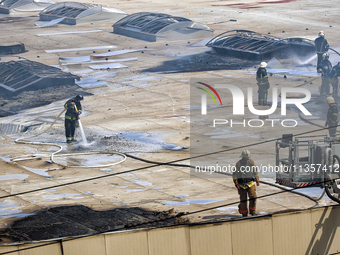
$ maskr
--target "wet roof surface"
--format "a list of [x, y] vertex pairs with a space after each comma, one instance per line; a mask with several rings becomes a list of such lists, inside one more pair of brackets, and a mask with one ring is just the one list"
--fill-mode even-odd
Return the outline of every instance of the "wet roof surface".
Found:
[[[62, 223], [45, 216], [47, 226], [39, 225], [35, 229], [27, 228], [28, 233], [45, 229], [53, 231], [48, 224], [53, 223], [56, 229], [68, 221], [57, 214], [48, 214], [49, 209], [65, 213], [82, 212], [97, 215], [101, 212], [124, 208], [141, 208], [148, 211], [166, 212], [172, 209], [176, 212], [192, 212], [213, 207], [216, 208], [185, 218], [193, 222], [238, 218], [238, 194], [230, 176], [215, 178], [208, 174], [199, 178], [191, 177], [189, 168], [173, 165], [155, 165], [154, 162], [166, 163], [175, 161], [179, 164], [190, 165], [190, 111], [199, 111], [199, 105], [190, 105], [189, 88], [191, 78], [222, 78], [246, 91], [249, 86], [256, 88], [255, 73], [258, 62], [218, 55], [198, 39], [172, 42], [144, 42], [112, 33], [112, 22], [74, 26], [59, 25], [54, 27], [33, 28], [37, 18], [32, 16], [23, 18], [9, 17], [0, 20], [1, 36], [3, 42], [24, 41], [28, 50], [18, 56], [47, 65], [57, 65], [64, 71], [80, 76], [87, 87], [74, 86], [22, 92], [11, 101], [1, 97], [1, 110], [12, 110], [14, 114], [0, 119], [2, 123], [14, 124], [39, 123], [36, 129], [30, 129], [26, 132], [0, 136], [0, 163], [1, 201], [0, 228], [7, 229], [13, 223], [22, 231], [26, 220], [36, 222], [35, 214], [55, 215]], [[248, 29], [257, 31], [260, 23], [261, 31], [281, 38], [283, 29], [286, 37], [303, 36], [313, 39], [322, 28], [334, 47], [339, 36], [336, 26], [330, 27], [330, 21], [337, 21], [339, 9], [330, 3], [307, 0], [289, 3], [258, 5], [259, 8], [239, 10], [233, 7], [214, 7], [220, 2], [208, 3], [204, 2], [166, 1], [153, 2], [152, 9], [174, 16], [182, 16], [210, 26], [219, 34], [230, 29]], [[85, 99], [82, 103], [84, 112], [81, 121], [89, 146], [82, 146], [80, 132], [76, 131], [78, 142], [69, 146], [65, 142], [63, 117], [59, 118], [50, 130], [30, 141], [53, 143], [63, 146], [63, 153], [73, 154], [91, 151], [116, 151], [134, 155], [141, 159], [128, 158], [124, 163], [111, 167], [87, 168], [83, 167], [62, 169], [49, 161], [49, 157], [33, 157], [26, 161], [14, 162], [10, 159], [31, 155], [45, 155], [55, 151], [55, 147], [14, 143], [14, 139], [43, 132], [59, 115], [66, 100], [77, 94], [83, 94]], [[316, 71], [315, 53], [298, 58], [278, 59], [279, 63], [271, 66], [268, 58], [268, 71], [271, 71], [269, 101], [272, 87], [285, 86], [289, 87], [302, 86], [312, 92], [309, 109], [314, 109], [313, 123], [324, 126], [327, 104], [316, 101], [321, 80]], [[210, 132], [211, 123], [201, 122], [201, 130], [193, 141], [209, 151], [212, 142], [218, 145], [220, 150], [231, 150], [220, 154], [218, 160], [233, 165], [239, 160], [242, 145], [254, 144], [282, 136], [282, 128], [265, 127], [256, 129], [237, 127], [221, 127], [218, 131]], [[90, 59], [93, 50], [47, 53], [46, 50], [86, 48], [110, 45], [114, 42], [118, 52], [124, 51], [125, 56], [108, 54], [108, 49], [96, 49], [96, 54], [105, 54], [102, 60], [117, 60], [121, 58], [132, 58], [136, 60], [124, 63], [128, 68], [116, 69], [91, 69], [87, 63], [58, 63], [61, 57]], [[282, 193], [258, 200], [258, 211], [262, 215], [289, 209], [304, 209], [315, 206], [314, 202], [296, 194]], [[248, 148], [256, 164], [275, 164], [274, 142]], [[118, 1], [120, 8], [131, 13], [146, 11], [151, 1], [142, 0], [138, 2]], [[290, 111], [286, 117], [299, 121], [299, 126], [287, 132], [299, 133], [321, 128], [303, 122], [296, 112]], [[95, 160], [91, 157], [71, 155], [62, 159], [62, 163], [93, 165]], [[279, 189], [263, 184], [256, 188], [258, 196], [275, 193]], [[223, 101], [224, 107], [210, 107], [208, 111], [226, 111], [233, 108], [230, 96]], [[275, 174], [261, 172], [260, 179], [275, 184]], [[316, 198], [321, 195], [322, 189], [300, 190]], [[2, 63], [17, 60], [16, 56], [1, 56]], [[319, 205], [335, 204], [325, 197], [319, 201]], [[327, 11], [327, 16], [314, 15], [316, 10]], [[244, 119], [255, 119], [254, 115], [246, 111]], [[329, 55], [333, 64], [339, 60], [334, 54]], [[277, 111], [270, 119], [283, 118]], [[78, 218], [74, 224], [85, 223]], [[111, 5], [108, 0], [99, 3]], [[229, 23], [230, 18], [238, 21], [234, 23]], [[67, 206], [75, 207], [67, 212]], [[106, 161], [107, 157], [97, 157]], [[142, 49], [155, 49], [150, 52]], [[193, 47], [196, 43], [203, 46]], [[89, 225], [94, 219], [88, 219]], [[210, 143], [203, 141], [209, 138]], [[85, 33], [69, 33], [81, 31]], [[223, 118], [231, 118], [229, 114]], [[324, 135], [326, 131], [318, 131]]]

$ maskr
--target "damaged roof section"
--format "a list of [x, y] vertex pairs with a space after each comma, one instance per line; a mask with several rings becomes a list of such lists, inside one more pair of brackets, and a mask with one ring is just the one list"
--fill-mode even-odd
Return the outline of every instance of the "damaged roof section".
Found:
[[55, 3], [54, 1], [50, 0], [4, 0], [0, 1], [0, 13], [7, 14], [18, 12], [39, 12], [49, 6]]
[[300, 55], [307, 54], [310, 52], [315, 52], [314, 43], [303, 38], [280, 38], [251, 31], [245, 30], [232, 30], [221, 34], [209, 41], [206, 45], [219, 52], [238, 57], [243, 57], [259, 59], [270, 57], [272, 57], [277, 54], [281, 54], [283, 58], [285, 54], [294, 53]]
[[47, 87], [59, 86], [64, 85], [75, 85], [75, 80], [81, 78], [70, 73], [64, 72], [57, 68], [45, 65], [37, 62], [26, 60], [21, 61], [14, 61], [4, 62], [0, 63], [0, 92], [9, 95], [14, 95], [24, 90], [32, 90], [41, 89]]
[[20, 43], [16, 44], [12, 44], [4, 45], [0, 45], [0, 55], [15, 54], [21, 53], [25, 52], [25, 47], [23, 43]]
[[64, 18], [60, 23], [72, 25], [76, 25], [77, 23], [81, 23], [101, 21], [111, 21], [115, 22], [128, 15], [127, 13], [119, 9], [111, 7], [94, 4], [85, 3], [69, 2], [62, 2], [51, 5], [39, 13], [40, 21], [50, 21], [55, 19]]
[[166, 14], [145, 12], [132, 14], [120, 20], [113, 25], [113, 33], [119, 34], [143, 40], [153, 42], [160, 40], [182, 40], [198, 38], [204, 38], [213, 36], [213, 32], [214, 30], [207, 26], [182, 17], [177, 17]]

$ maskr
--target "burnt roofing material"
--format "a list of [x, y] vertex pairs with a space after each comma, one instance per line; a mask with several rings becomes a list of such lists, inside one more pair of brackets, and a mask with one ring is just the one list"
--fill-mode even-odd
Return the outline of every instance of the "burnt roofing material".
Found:
[[115, 22], [128, 15], [127, 13], [119, 9], [112, 7], [105, 6], [94, 4], [85, 3], [69, 2], [60, 2], [52, 5], [41, 11], [39, 15], [41, 21], [48, 21], [64, 17], [65, 19], [59, 23], [74, 25], [81, 22], [89, 22], [102, 21], [106, 20]]
[[38, 12], [55, 3], [54, 1], [50, 0], [41, 0], [37, 1], [33, 0], [1, 0], [0, 3], [0, 13], [9, 14], [15, 12]]
[[71, 85], [75, 84], [75, 79], [79, 80], [79, 77], [70, 73], [66, 73], [55, 67], [48, 66], [41, 63], [27, 60], [23, 60], [21, 61], [14, 61], [4, 62], [0, 63], [0, 88], [2, 92], [9, 92], [13, 94], [23, 90], [33, 90], [51, 86], [66, 85]]
[[179, 40], [210, 37], [213, 35], [213, 29], [209, 28], [209, 27], [186, 18], [173, 16], [167, 14], [146, 12], [142, 12], [138, 13], [132, 14], [120, 20], [113, 25], [113, 33], [120, 34], [139, 39], [149, 41], [156, 41], [160, 39], [169, 40]]
[[209, 41], [206, 45], [207, 46], [211, 47], [217, 51], [227, 53], [236, 56], [245, 56], [266, 57], [271, 55], [272, 53], [284, 50], [285, 49], [297, 49], [305, 51], [315, 51], [314, 43], [303, 38], [280, 38], [247, 30], [231, 30], [218, 35]]

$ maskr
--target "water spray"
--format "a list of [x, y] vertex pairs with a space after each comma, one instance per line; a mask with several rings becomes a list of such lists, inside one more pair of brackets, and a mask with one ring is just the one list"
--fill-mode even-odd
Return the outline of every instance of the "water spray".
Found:
[[80, 119], [78, 120], [80, 132], [81, 133], [82, 141], [84, 145], [88, 145], [87, 139], [86, 138], [84, 130], [81, 122]]

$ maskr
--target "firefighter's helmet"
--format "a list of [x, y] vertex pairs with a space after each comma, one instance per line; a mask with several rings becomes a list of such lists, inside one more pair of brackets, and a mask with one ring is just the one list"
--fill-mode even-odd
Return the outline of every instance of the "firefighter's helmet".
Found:
[[322, 55], [323, 59], [324, 59], [330, 56], [326, 53], [325, 53]]
[[84, 99], [82, 95], [78, 95], [74, 98], [76, 99], [74, 100], [81, 101]]
[[318, 34], [319, 37], [324, 37], [325, 35], [324, 31], [320, 31]]
[[335, 102], [334, 98], [330, 96], [331, 97], [327, 97], [326, 100], [327, 104], [335, 103]]
[[261, 62], [260, 65], [261, 68], [266, 68], [267, 64], [266, 62]]
[[250, 153], [249, 150], [243, 150], [241, 154], [242, 159], [244, 157], [248, 157], [249, 158], [250, 157]]

